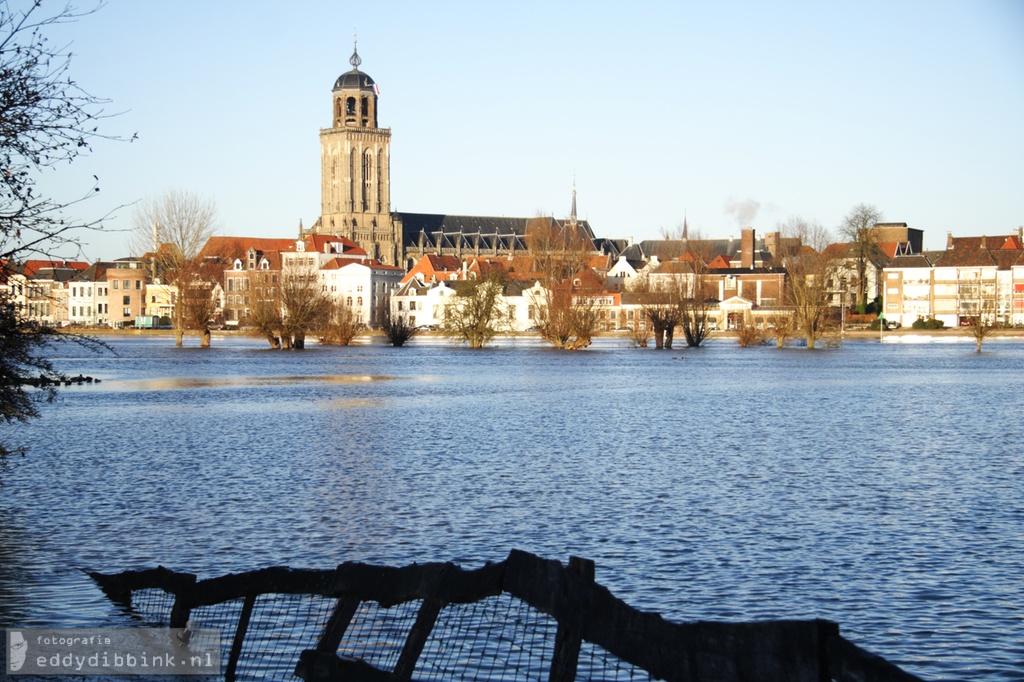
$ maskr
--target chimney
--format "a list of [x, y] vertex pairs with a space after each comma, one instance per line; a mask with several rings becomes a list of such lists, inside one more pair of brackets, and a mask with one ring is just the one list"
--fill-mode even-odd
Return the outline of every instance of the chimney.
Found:
[[755, 232], [753, 228], [742, 228], [741, 235], [741, 268], [750, 269], [754, 267], [754, 252]]
[[947, 250], [951, 250], [954, 248], [954, 244], [952, 234], [951, 232], [947, 232]]
[[766, 233], [765, 238], [765, 247], [774, 259], [779, 256], [779, 251], [780, 233], [776, 231], [774, 232]]
[[980, 247], [982, 249], [986, 249], [987, 247], [987, 240], [986, 236], [982, 236], [981, 238]]

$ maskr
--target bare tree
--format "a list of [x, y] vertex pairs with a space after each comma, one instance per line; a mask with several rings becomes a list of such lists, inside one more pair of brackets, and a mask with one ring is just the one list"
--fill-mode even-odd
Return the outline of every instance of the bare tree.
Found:
[[961, 310], [969, 313], [960, 318], [968, 324], [961, 323], [968, 333], [976, 342], [976, 352], [981, 352], [983, 342], [994, 334], [1001, 326], [998, 319], [997, 288], [995, 281], [986, 281], [980, 279], [961, 281], [958, 290]]
[[306, 334], [320, 327], [328, 318], [331, 308], [331, 299], [323, 290], [316, 270], [311, 267], [289, 270], [282, 278], [281, 293], [282, 316], [281, 331], [281, 343], [283, 348], [304, 349]]
[[788, 312], [777, 312], [768, 317], [769, 335], [775, 339], [778, 348], [783, 348], [788, 344], [794, 333], [794, 316]]
[[840, 227], [840, 233], [850, 245], [855, 262], [857, 305], [863, 310], [867, 303], [867, 276], [868, 268], [873, 262], [877, 262], [882, 254], [879, 244], [878, 232], [874, 227], [882, 218], [882, 214], [876, 207], [862, 203], [854, 206], [844, 218]]
[[402, 347], [406, 342], [417, 334], [418, 330], [407, 322], [406, 318], [402, 316], [393, 316], [389, 308], [384, 308], [381, 329], [386, 338], [391, 345], [395, 347]]
[[761, 345], [765, 340], [765, 336], [764, 332], [753, 324], [741, 322], [736, 330], [736, 335], [739, 346], [744, 348], [756, 345]]
[[272, 349], [280, 349], [282, 345], [281, 337], [283, 326], [283, 308], [279, 278], [279, 272], [258, 271], [250, 271], [248, 282], [249, 286], [248, 312], [245, 322], [255, 333], [266, 338]]
[[837, 326], [831, 314], [831, 299], [829, 283], [836, 278], [841, 267], [841, 259], [828, 249], [830, 238], [828, 231], [818, 223], [813, 223], [794, 217], [778, 228], [786, 237], [796, 240], [799, 245], [791, 247], [783, 256], [783, 263], [787, 273], [786, 299], [793, 312], [793, 328], [807, 339], [807, 349], [814, 349], [817, 341], [834, 332]]
[[365, 330], [365, 326], [356, 317], [351, 308], [338, 301], [332, 301], [329, 307], [327, 318], [318, 331], [320, 343], [327, 345], [338, 345], [347, 346], [360, 334]]
[[447, 337], [467, 343], [471, 349], [481, 349], [496, 336], [509, 330], [509, 321], [508, 308], [503, 295], [505, 280], [504, 273], [498, 270], [492, 270], [484, 279], [451, 283], [457, 294], [448, 297], [442, 309], [442, 333]]
[[181, 347], [185, 331], [194, 330], [199, 332], [204, 347], [209, 345], [210, 332], [209, 325], [215, 309], [212, 299], [213, 284], [203, 271], [200, 251], [216, 230], [216, 208], [213, 201], [183, 190], [166, 191], [161, 197], [144, 200], [136, 207], [132, 217], [133, 230], [130, 247], [150, 258], [151, 278], [176, 286], [178, 294], [172, 317], [177, 345]]
[[601, 291], [601, 284], [587, 266], [588, 257], [594, 249], [593, 243], [579, 224], [574, 221], [561, 225], [549, 218], [535, 218], [528, 227], [527, 238], [533, 270], [542, 286], [541, 294], [533, 294], [536, 326], [541, 337], [559, 349], [574, 350], [589, 346], [597, 325], [596, 298]]
[[[7, 281], [19, 262], [37, 255], [53, 261], [81, 251], [79, 238], [83, 231], [101, 229], [103, 220], [81, 220], [68, 214], [99, 191], [98, 180], [70, 199], [44, 195], [36, 186], [41, 175], [70, 163], [91, 150], [91, 144], [98, 139], [121, 139], [100, 134], [98, 124], [107, 117], [102, 108], [108, 102], [88, 94], [70, 76], [70, 52], [51, 46], [45, 35], [48, 27], [75, 21], [83, 16], [67, 5], [51, 14], [40, 2], [22, 3], [20, 9], [3, 0], [0, 4], [0, 195], [0, 281]], [[65, 338], [96, 347], [92, 340], [30, 324], [5, 293], [0, 296], [0, 419], [6, 422], [24, 421], [37, 416], [35, 401], [54, 397], [51, 389], [29, 393], [23, 389], [32, 374], [49, 379], [58, 378], [47, 356], [53, 342]]]

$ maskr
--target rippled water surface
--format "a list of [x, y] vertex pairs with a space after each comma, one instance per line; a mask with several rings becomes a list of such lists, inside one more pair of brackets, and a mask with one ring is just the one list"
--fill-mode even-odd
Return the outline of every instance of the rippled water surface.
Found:
[[324, 568], [349, 560], [391, 563], [453, 560], [471, 568], [504, 558], [512, 547], [563, 560], [572, 554], [596, 560], [599, 581], [630, 603], [677, 620], [740, 620], [820, 617], [838, 621], [847, 638], [928, 679], [1024, 680], [1024, 342], [990, 341], [979, 355], [970, 343], [893, 345], [853, 341], [835, 351], [741, 349], [722, 339], [699, 351], [633, 350], [619, 339], [603, 339], [583, 353], [559, 353], [527, 340], [502, 340], [497, 347], [477, 352], [419, 339], [401, 350], [377, 344], [276, 353], [248, 339], [215, 338], [213, 349], [175, 348], [169, 338], [113, 337], [114, 354], [91, 356], [69, 346], [60, 367], [104, 379], [101, 384], [67, 388], [36, 422], [2, 431], [9, 445], [27, 445], [27, 454], [0, 461], [0, 625], [103, 625], [123, 618], [78, 569], [114, 571], [160, 565], [208, 576], [278, 564]]

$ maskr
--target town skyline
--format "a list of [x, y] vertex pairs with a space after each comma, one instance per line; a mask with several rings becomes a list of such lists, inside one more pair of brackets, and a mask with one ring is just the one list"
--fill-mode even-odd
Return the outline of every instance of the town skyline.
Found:
[[330, 21], [328, 5], [305, 3], [282, 18], [267, 3], [209, 8], [188, 4], [114, 2], [63, 28], [52, 39], [74, 51], [71, 74], [88, 92], [111, 100], [103, 133], [140, 136], [132, 143], [99, 142], [91, 154], [43, 181], [42, 188], [74, 196], [95, 173], [103, 190], [74, 217], [88, 218], [122, 205], [104, 233], [83, 235], [87, 259], [126, 257], [133, 203], [178, 187], [205, 195], [217, 202], [220, 233], [262, 237], [291, 236], [320, 217], [318, 130], [330, 126], [330, 85], [347, 69], [355, 28], [364, 70], [381, 86], [380, 125], [392, 131], [392, 210], [503, 216], [568, 215], [572, 187], [578, 190], [579, 212], [602, 238], [653, 239], [684, 221], [708, 238], [736, 237], [744, 226], [764, 232], [795, 214], [835, 229], [850, 207], [862, 202], [878, 206], [887, 221], [905, 222], [927, 234], [926, 249], [941, 249], [947, 235], [1009, 234], [1024, 221], [1024, 171], [1014, 161], [1024, 153], [1024, 134], [1014, 118], [1024, 101], [1024, 9], [1011, 3], [869, 5], [831, 10], [795, 2], [770, 10], [743, 4], [733, 9], [644, 3], [624, 17], [605, 6], [487, 8], [398, 6], [387, 23], [367, 7]]

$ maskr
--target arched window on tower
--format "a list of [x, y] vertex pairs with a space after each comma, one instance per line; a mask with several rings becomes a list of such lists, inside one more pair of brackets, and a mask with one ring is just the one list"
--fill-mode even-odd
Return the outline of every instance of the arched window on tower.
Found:
[[350, 116], [354, 116], [356, 113], [356, 99], [353, 97], [348, 97], [346, 101], [346, 115]]
[[368, 116], [368, 110], [369, 108], [368, 103], [368, 99], [365, 95], [361, 99], [361, 116], [365, 117]]
[[383, 203], [383, 179], [385, 174], [383, 168], [383, 150], [378, 150], [377, 159], [376, 198], [376, 211], [379, 213], [385, 210]]
[[362, 211], [368, 211], [372, 188], [373, 165], [372, 158], [372, 152], [366, 149], [363, 155], [362, 174], [363, 183], [362, 184]]
[[356, 150], [352, 149], [350, 152], [349, 166], [349, 194], [348, 201], [349, 205], [348, 209], [350, 212], [355, 210], [355, 193], [356, 171]]

